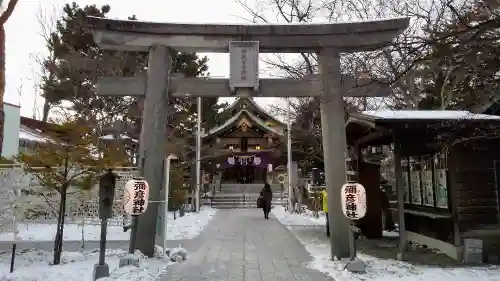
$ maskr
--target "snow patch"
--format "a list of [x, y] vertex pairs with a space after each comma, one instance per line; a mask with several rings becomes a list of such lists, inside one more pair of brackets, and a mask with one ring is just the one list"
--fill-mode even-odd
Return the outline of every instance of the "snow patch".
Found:
[[[316, 219], [312, 217], [310, 211], [303, 214], [291, 214], [287, 212], [281, 207], [277, 207], [272, 210], [278, 220], [283, 224], [296, 236], [313, 258], [311, 262], [307, 263], [307, 267], [317, 270], [330, 276], [336, 281], [351, 281], [355, 280], [384, 281], [394, 281], [398, 280], [407, 281], [446, 281], [450, 280], [457, 281], [490, 281], [497, 280], [500, 275], [500, 268], [497, 266], [473, 267], [455, 267], [443, 268], [419, 265], [415, 265], [391, 259], [382, 259], [363, 254], [358, 253], [358, 258], [364, 262], [367, 266], [365, 274], [358, 274], [349, 272], [344, 269], [346, 261], [330, 261], [330, 245], [317, 238], [306, 237], [301, 237], [300, 232], [294, 231], [294, 227], [307, 226], [324, 226], [326, 222], [324, 219]], [[398, 232], [384, 232], [384, 236], [397, 236]]]
[[[78, 252], [63, 252], [62, 257], [61, 265], [50, 265], [52, 258], [52, 253], [32, 249], [28, 250], [18, 251], [16, 257], [15, 271], [9, 274], [10, 257], [10, 253], [0, 254], [0, 281], [39, 281], [58, 280], [71, 281], [92, 280], [92, 276], [94, 264], [98, 262], [98, 251]], [[140, 260], [139, 267], [130, 266], [122, 268], [118, 268], [120, 258], [129, 254], [125, 251], [121, 250], [108, 250], [106, 253], [106, 261], [110, 268], [110, 277], [99, 279], [105, 281], [123, 281], [127, 280], [144, 281], [154, 281], [164, 274], [166, 267], [173, 263], [168, 259], [160, 257], [147, 258], [139, 252], [135, 254]]]
[[325, 226], [326, 224], [326, 217], [324, 212], [319, 212], [319, 217], [317, 218], [315, 217], [313, 212], [309, 210], [306, 210], [305, 213], [297, 214], [299, 213], [290, 213], [286, 211], [284, 207], [280, 206], [276, 206], [271, 211], [282, 224], [288, 226], [293, 226], [291, 225], [300, 226], [318, 225]]
[[[204, 207], [199, 213], [187, 213], [182, 217], [177, 216], [175, 220], [173, 213], [169, 213], [168, 219], [167, 236], [169, 240], [177, 240], [192, 239], [199, 235], [216, 213], [216, 209]], [[13, 231], [0, 233], [0, 241], [53, 241], [57, 228], [55, 223], [21, 223], [17, 225], [17, 239], [14, 239]], [[85, 241], [100, 241], [100, 226], [96, 224], [88, 224], [84, 225], [76, 224], [66, 224], [64, 231], [64, 241], [82, 241], [82, 232]], [[125, 241], [130, 239], [130, 232], [123, 232], [123, 226], [108, 226], [107, 241]]]
[[407, 281], [429, 280], [440, 281], [454, 280], [455, 281], [468, 281], [472, 280], [479, 281], [490, 281], [497, 280], [500, 275], [500, 268], [495, 266], [483, 267], [443, 268], [410, 264], [391, 259], [382, 259], [358, 253], [357, 257], [367, 265], [366, 274], [361, 275], [344, 270], [345, 261], [330, 261], [330, 245], [326, 243], [316, 243], [319, 241], [305, 241], [297, 235], [296, 236], [313, 258], [313, 261], [307, 264], [309, 268], [317, 270], [330, 276], [337, 281], [367, 280], [374, 281], [394, 281], [398, 280]]

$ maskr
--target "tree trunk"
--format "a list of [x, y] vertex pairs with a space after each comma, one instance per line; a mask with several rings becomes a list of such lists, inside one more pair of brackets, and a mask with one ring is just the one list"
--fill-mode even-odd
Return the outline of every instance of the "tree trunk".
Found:
[[54, 248], [53, 265], [57, 265], [60, 264], [62, 251], [65, 217], [66, 210], [67, 188], [66, 184], [62, 186], [60, 194], [61, 196], [59, 206], [59, 210], [57, 224], [57, 229], [55, 238], [54, 243]]
[[5, 72], [6, 68], [5, 61], [5, 30], [3, 25], [0, 25], [0, 157], [4, 149], [3, 148], [4, 130], [4, 126], [5, 116], [3, 102], [4, 104], [5, 84]]
[[[5, 83], [6, 85], [5, 76], [6, 69], [5, 56], [5, 46], [6, 42], [5, 29], [5, 24], [12, 14], [14, 9], [19, 1], [17, 0], [12, 0], [8, 2], [7, 7], [0, 17], [0, 157], [2, 152], [3, 147], [5, 114], [4, 113], [3, 107], [5, 92]], [[3, 5], [5, 8], [5, 3]]]
[[45, 100], [43, 108], [43, 112], [42, 119], [43, 122], [47, 122], [48, 118], [48, 116], [50, 109], [50, 103], [46, 100]]

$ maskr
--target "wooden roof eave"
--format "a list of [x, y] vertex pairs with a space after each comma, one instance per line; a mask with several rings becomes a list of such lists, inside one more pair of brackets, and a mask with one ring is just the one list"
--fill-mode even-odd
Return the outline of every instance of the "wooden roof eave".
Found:
[[[396, 134], [405, 134], [407, 135], [425, 133], [429, 135], [436, 134], [444, 131], [453, 130], [466, 126], [472, 125], [476, 127], [495, 127], [500, 126], [500, 119], [431, 119], [403, 118], [391, 119], [378, 117], [360, 113], [351, 113], [346, 120], [345, 127], [347, 136], [348, 144], [353, 145], [355, 144], [364, 146], [369, 145], [386, 145], [392, 143], [392, 137]], [[351, 126], [363, 127], [367, 129], [361, 133], [359, 128], [348, 128]]]
[[[261, 113], [267, 117], [280, 125], [285, 125], [285, 123], [279, 120], [273, 116], [269, 114], [266, 110], [256, 103], [254, 99], [252, 98], [247, 98], [248, 101]], [[239, 97], [241, 98], [237, 98], [226, 110], [230, 110], [235, 109], [233, 108], [241, 102], [239, 101], [243, 101], [243, 98]]]
[[371, 116], [359, 113], [354, 113], [350, 114], [345, 123], [345, 128], [346, 128], [351, 124], [353, 123], [361, 125], [368, 128], [372, 128], [375, 129], [376, 127], [375, 118], [371, 117]]
[[[392, 143], [393, 137], [393, 130], [389, 127], [382, 124], [378, 123], [376, 119], [372, 116], [359, 113], [353, 113], [349, 115], [345, 124], [345, 128], [349, 145], [356, 145], [361, 147], [371, 145], [388, 145]], [[360, 133], [350, 133], [349, 126], [357, 126], [367, 129]]]
[[268, 126], [264, 124], [257, 119], [259, 118], [255, 116], [250, 112], [248, 110], [242, 109], [237, 114], [233, 116], [227, 121], [222, 125], [208, 132], [209, 133], [202, 137], [208, 139], [209, 139], [213, 137], [219, 136], [225, 132], [234, 125], [240, 120], [240, 116], [244, 114], [246, 114], [253, 122], [255, 124], [260, 128], [269, 133], [275, 134], [275, 135], [279, 136], [283, 136], [283, 133], [279, 132]]

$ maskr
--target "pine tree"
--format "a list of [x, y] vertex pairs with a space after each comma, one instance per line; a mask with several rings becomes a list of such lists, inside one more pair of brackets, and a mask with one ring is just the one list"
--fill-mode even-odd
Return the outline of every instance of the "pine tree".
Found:
[[[44, 107], [43, 120], [47, 120], [51, 106], [66, 101], [71, 103], [70, 109], [82, 118], [92, 117], [109, 120], [111, 128], [118, 119], [129, 127], [124, 129], [133, 137], [138, 139], [140, 130], [142, 105], [140, 99], [129, 97], [106, 97], [98, 96], [96, 92], [96, 81], [99, 76], [131, 76], [144, 71], [147, 64], [147, 53], [139, 53], [102, 50], [96, 45], [85, 21], [85, 16], [106, 17], [112, 8], [108, 5], [100, 7], [93, 5], [81, 7], [75, 3], [64, 5], [62, 16], [56, 23], [56, 28], [48, 40], [47, 47], [51, 54], [44, 62], [44, 77], [41, 87], [46, 103]], [[208, 69], [206, 57], [200, 58], [194, 53], [181, 53], [173, 51], [173, 57], [172, 74], [180, 73], [187, 77], [194, 77], [206, 75]], [[178, 134], [174, 131], [187, 126], [178, 126], [179, 120], [187, 120], [196, 110], [194, 98], [171, 98], [171, 108], [174, 112], [169, 118], [171, 133]], [[218, 112], [217, 98], [204, 99], [204, 114], [209, 122], [214, 119]], [[135, 20], [136, 16], [130, 16], [129, 20]]]
[[17, 156], [17, 160], [22, 164], [25, 172], [35, 178], [40, 188], [37, 192], [49, 192], [58, 194], [57, 223], [57, 229], [54, 241], [54, 250], [53, 265], [60, 264], [63, 244], [65, 218], [68, 195], [73, 192], [81, 190], [90, 190], [96, 185], [99, 175], [105, 168], [114, 167], [121, 159], [114, 157], [117, 150], [106, 148], [106, 150], [96, 145], [99, 141], [99, 135], [94, 134], [95, 130], [80, 120], [72, 119], [63, 122], [49, 133], [46, 141], [38, 143], [36, 148], [28, 153], [22, 153]]

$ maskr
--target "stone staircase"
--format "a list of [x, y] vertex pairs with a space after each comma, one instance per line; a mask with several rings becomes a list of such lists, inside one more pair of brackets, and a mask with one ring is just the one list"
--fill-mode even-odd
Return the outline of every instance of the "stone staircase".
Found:
[[[232, 209], [253, 208], [257, 208], [257, 198], [259, 197], [259, 193], [228, 193], [225, 192], [221, 193], [216, 193], [214, 197], [211, 201], [207, 199], [203, 199], [203, 205], [208, 206], [219, 209]], [[287, 204], [287, 197], [280, 192], [274, 192], [273, 197], [272, 206], [283, 206]]]
[[[246, 193], [250, 194], [259, 193], [263, 187], [263, 183], [253, 184], [242, 184], [232, 183], [229, 183], [225, 184], [221, 184], [221, 188], [220, 190], [216, 190], [216, 193], [233, 194], [237, 194]], [[279, 184], [271, 184], [271, 189], [275, 192], [281, 192], [281, 185]], [[210, 190], [213, 190], [215, 186], [214, 184], [210, 184], [209, 186]]]

